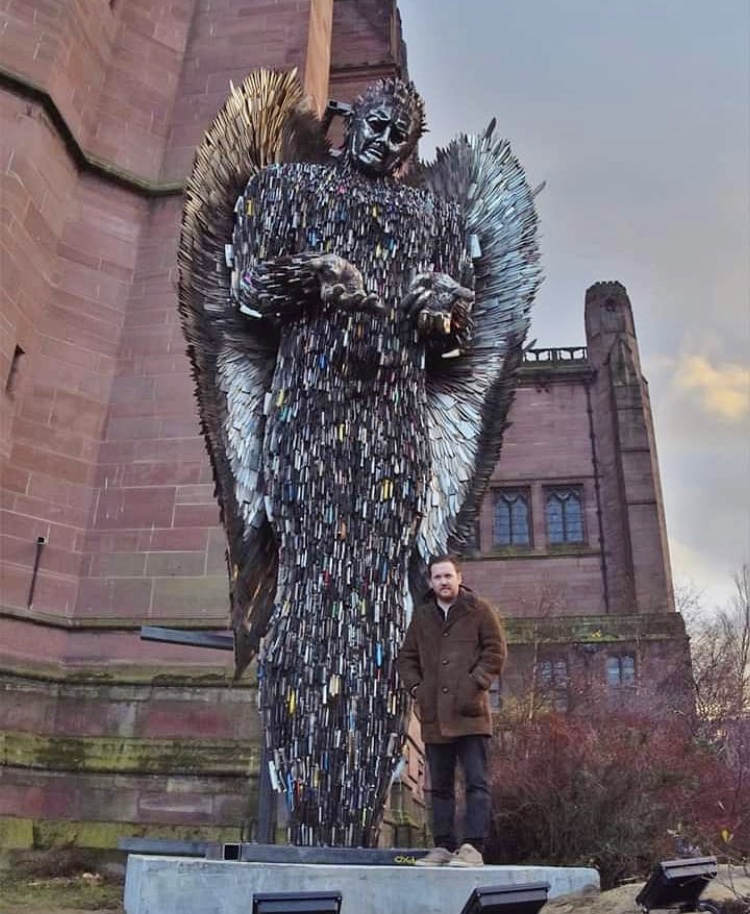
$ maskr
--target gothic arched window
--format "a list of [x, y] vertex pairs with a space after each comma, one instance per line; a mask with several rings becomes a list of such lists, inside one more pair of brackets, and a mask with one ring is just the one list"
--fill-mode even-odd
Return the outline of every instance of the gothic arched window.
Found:
[[546, 489], [545, 507], [548, 542], [552, 545], [584, 542], [583, 509], [581, 488], [577, 486], [565, 486]]
[[529, 498], [528, 489], [496, 489], [494, 493], [492, 540], [494, 547], [529, 546], [531, 541]]

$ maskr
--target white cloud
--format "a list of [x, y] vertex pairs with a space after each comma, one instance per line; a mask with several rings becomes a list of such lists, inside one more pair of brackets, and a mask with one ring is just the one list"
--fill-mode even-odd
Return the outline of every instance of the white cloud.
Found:
[[741, 422], [750, 412], [750, 368], [732, 363], [713, 365], [702, 355], [684, 355], [678, 360], [673, 378], [673, 384], [677, 390], [695, 395], [700, 405], [706, 410], [729, 422]]

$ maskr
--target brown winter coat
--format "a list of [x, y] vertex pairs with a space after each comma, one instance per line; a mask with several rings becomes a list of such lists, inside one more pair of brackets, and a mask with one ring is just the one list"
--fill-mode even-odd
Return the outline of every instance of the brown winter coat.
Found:
[[447, 742], [465, 735], [492, 735], [492, 722], [488, 691], [494, 679], [502, 670], [507, 652], [507, 647], [498, 615], [490, 605], [467, 588], [461, 587], [458, 597], [450, 609], [446, 620], [431, 591], [415, 610], [399, 655], [398, 664], [402, 685], [414, 696], [421, 725], [422, 738], [425, 743]]

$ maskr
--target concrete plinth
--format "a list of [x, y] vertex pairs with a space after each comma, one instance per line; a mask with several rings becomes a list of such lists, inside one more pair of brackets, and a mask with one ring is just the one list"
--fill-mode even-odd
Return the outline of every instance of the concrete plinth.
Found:
[[254, 892], [287, 892], [339, 890], [343, 897], [341, 914], [458, 914], [475, 887], [546, 881], [550, 884], [549, 898], [599, 889], [599, 875], [595, 869], [575, 867], [513, 866], [486, 866], [482, 868], [417, 868], [413, 866], [374, 866], [310, 864], [253, 863], [132, 855], [128, 858], [124, 905], [126, 914], [250, 914]]

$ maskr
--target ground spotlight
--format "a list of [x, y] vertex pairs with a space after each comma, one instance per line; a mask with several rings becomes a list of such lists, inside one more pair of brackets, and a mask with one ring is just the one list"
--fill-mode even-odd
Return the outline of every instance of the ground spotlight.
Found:
[[341, 905], [342, 896], [340, 892], [300, 892], [278, 893], [255, 893], [253, 897], [252, 914], [339, 914]]
[[515, 885], [492, 886], [475, 888], [460, 914], [536, 914], [546, 903], [550, 884], [546, 882], [535, 882]]
[[640, 905], [645, 912], [655, 909], [670, 908], [675, 907], [685, 912], [698, 910], [698, 901], [701, 894], [710, 881], [718, 874], [716, 857], [701, 857], [663, 861], [655, 867], [645, 885], [636, 897], [636, 903]]

